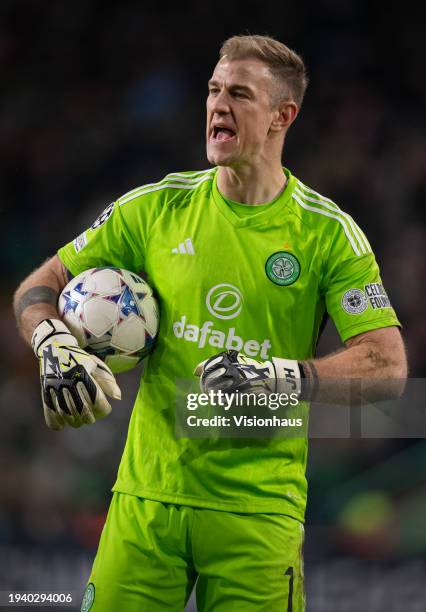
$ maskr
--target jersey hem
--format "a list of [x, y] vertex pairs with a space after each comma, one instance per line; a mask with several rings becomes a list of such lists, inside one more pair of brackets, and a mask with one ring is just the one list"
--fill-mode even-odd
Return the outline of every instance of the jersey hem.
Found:
[[253, 503], [229, 502], [216, 502], [193, 496], [182, 494], [170, 494], [132, 485], [126, 485], [118, 482], [112, 487], [112, 491], [136, 496], [159, 502], [202, 508], [219, 511], [223, 511], [246, 514], [279, 514], [286, 515], [304, 524], [305, 511], [301, 512], [296, 512], [293, 506], [284, 501], [269, 502], [264, 504]]
[[394, 319], [392, 322], [388, 320], [385, 322], [379, 319], [374, 320], [353, 325], [348, 328], [346, 328], [345, 332], [340, 334], [341, 339], [344, 343], [348, 339], [360, 333], [382, 328], [394, 326], [401, 327], [401, 325], [397, 319]]

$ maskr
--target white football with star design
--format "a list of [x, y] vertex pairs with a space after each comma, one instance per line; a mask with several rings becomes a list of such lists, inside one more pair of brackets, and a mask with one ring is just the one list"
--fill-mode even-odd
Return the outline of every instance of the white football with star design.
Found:
[[140, 276], [126, 270], [110, 267], [88, 269], [71, 280], [62, 291], [58, 303], [59, 312], [64, 322], [79, 342], [80, 347], [104, 360], [114, 373], [126, 371], [136, 366], [153, 348], [159, 325], [159, 315], [158, 306], [150, 286]]

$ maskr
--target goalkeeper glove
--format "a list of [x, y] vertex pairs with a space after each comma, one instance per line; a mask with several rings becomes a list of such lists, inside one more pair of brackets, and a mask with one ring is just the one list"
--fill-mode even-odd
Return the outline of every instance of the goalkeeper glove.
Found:
[[108, 395], [116, 399], [121, 399], [121, 392], [111, 371], [105, 363], [96, 356], [90, 355], [79, 347], [76, 339], [61, 320], [53, 319], [46, 319], [37, 326], [32, 337], [32, 347], [39, 360], [43, 406], [45, 419], [48, 427], [55, 430], [60, 430], [67, 424], [73, 427], [79, 427], [84, 424], [91, 424], [110, 413], [111, 407], [105, 396]]
[[212, 357], [198, 365], [193, 373], [200, 377], [200, 384], [202, 391], [207, 393], [211, 390], [220, 390], [230, 393], [245, 391], [257, 393], [270, 393], [274, 392], [301, 395], [301, 380], [305, 376], [302, 364], [295, 360], [291, 360], [274, 357], [269, 361], [259, 362], [244, 355], [234, 350], [229, 350]]

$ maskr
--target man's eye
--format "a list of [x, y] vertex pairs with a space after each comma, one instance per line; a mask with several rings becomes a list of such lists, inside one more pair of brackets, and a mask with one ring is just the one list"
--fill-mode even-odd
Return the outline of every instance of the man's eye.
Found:
[[213, 95], [217, 94], [219, 90], [216, 88], [210, 88], [209, 90], [209, 94], [212, 95]]

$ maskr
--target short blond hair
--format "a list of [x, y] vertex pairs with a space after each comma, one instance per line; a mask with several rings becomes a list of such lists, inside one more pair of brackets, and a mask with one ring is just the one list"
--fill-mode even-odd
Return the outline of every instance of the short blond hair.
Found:
[[277, 84], [276, 90], [271, 97], [271, 102], [273, 106], [290, 97], [300, 109], [308, 83], [307, 70], [301, 57], [294, 51], [282, 43], [271, 37], [258, 35], [238, 35], [227, 39], [222, 45], [219, 53], [220, 59], [226, 58], [230, 60], [253, 58], [259, 59], [267, 65]]

